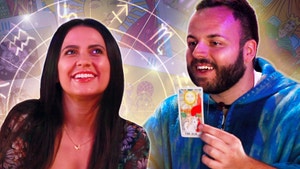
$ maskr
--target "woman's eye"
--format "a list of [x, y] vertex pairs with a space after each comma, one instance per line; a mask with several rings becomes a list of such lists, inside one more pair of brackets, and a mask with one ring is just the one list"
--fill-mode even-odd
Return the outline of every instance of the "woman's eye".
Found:
[[96, 54], [101, 54], [103, 52], [99, 49], [95, 49], [91, 51], [93, 52], [91, 53]]
[[64, 53], [67, 55], [70, 55], [75, 54], [75, 51], [73, 50], [68, 50]]

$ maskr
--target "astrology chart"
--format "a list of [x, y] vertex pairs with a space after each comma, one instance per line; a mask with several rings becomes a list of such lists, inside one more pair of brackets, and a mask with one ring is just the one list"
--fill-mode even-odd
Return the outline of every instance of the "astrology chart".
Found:
[[[52, 36], [59, 25], [73, 18], [93, 18], [98, 20], [108, 27], [120, 45], [124, 65], [125, 85], [124, 96], [120, 112], [120, 116], [141, 124], [152, 114], [159, 103], [168, 96], [175, 94], [178, 88], [193, 86], [186, 70], [185, 56], [186, 46], [186, 30], [189, 19], [194, 10], [198, 0], [29, 0], [25, 2], [5, 0], [0, 0], [0, 125], [12, 106], [26, 99], [39, 98], [39, 89], [41, 74], [48, 46]], [[250, 2], [255, 8], [259, 16], [261, 41], [258, 55], [266, 58], [272, 62], [287, 75], [300, 81], [300, 22], [299, 1], [287, 0], [251, 0]]]

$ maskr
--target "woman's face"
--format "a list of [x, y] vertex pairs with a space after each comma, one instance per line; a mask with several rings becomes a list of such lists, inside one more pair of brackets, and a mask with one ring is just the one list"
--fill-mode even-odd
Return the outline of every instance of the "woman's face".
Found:
[[59, 81], [62, 87], [64, 94], [73, 97], [100, 97], [107, 87], [109, 82], [110, 74], [110, 64], [108, 58], [107, 50], [102, 35], [98, 31], [93, 28], [85, 26], [78, 26], [71, 29], [67, 34], [62, 45], [59, 58], [58, 65], [58, 71]]

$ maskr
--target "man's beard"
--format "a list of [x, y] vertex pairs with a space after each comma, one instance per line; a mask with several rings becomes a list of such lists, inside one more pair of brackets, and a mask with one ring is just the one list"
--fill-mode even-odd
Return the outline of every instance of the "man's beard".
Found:
[[[232, 64], [228, 66], [226, 66], [218, 67], [215, 63], [211, 63], [209, 60], [205, 59], [193, 59], [190, 65], [187, 67], [189, 75], [192, 81], [196, 86], [200, 86], [203, 87], [203, 91], [206, 93], [213, 94], [218, 94], [223, 92], [227, 90], [237, 83], [244, 74], [246, 69], [243, 59], [243, 50], [240, 50], [239, 55], [236, 61]], [[193, 73], [195, 66], [198, 63], [208, 63], [212, 65], [210, 66], [213, 66], [216, 73], [216, 77], [211, 81], [207, 81], [207, 78], [201, 77], [195, 77]]]

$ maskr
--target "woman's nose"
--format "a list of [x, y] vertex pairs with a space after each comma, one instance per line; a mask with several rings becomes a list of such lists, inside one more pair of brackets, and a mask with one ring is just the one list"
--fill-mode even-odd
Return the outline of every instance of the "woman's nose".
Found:
[[92, 63], [91, 59], [88, 54], [81, 54], [78, 58], [76, 65], [79, 66], [83, 67], [87, 67], [91, 65]]

